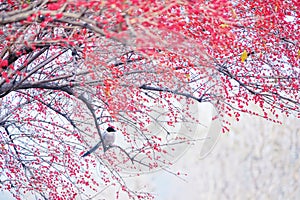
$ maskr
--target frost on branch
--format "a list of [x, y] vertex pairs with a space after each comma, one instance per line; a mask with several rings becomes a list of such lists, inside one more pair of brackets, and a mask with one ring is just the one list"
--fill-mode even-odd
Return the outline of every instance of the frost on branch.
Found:
[[[202, 1], [63, 1], [7, 1], [0, 6], [1, 39], [0, 50], [0, 102], [1, 160], [0, 165], [3, 173], [0, 179], [2, 189], [7, 190], [19, 198], [25, 193], [37, 194], [42, 198], [75, 198], [88, 199], [92, 193], [100, 195], [107, 188], [115, 188], [117, 197], [122, 193], [126, 193], [129, 197], [143, 199], [153, 197], [145, 191], [135, 191], [128, 187], [123, 172], [126, 171], [138, 175], [146, 171], [152, 171], [171, 164], [184, 153], [184, 149], [190, 144], [197, 141], [204, 119], [199, 119], [198, 106], [205, 102], [213, 104], [220, 114], [213, 119], [231, 116], [239, 120], [239, 112], [246, 112], [276, 121], [280, 114], [299, 114], [299, 5], [297, 1], [286, 2], [270, 1], [264, 2], [242, 1], [237, 2], [219, 1], [212, 2]], [[102, 138], [101, 133], [109, 125], [115, 126], [119, 132], [119, 141], [108, 148], [104, 146], [87, 158], [82, 159], [80, 155]], [[247, 108], [250, 102], [258, 105], [262, 111], [254, 112]], [[100, 163], [102, 171], [98, 177], [93, 173]], [[229, 129], [224, 120], [223, 131]]]

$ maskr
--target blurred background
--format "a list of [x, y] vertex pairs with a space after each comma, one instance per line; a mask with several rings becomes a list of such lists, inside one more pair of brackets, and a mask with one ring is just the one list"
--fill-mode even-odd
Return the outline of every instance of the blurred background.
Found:
[[205, 158], [199, 160], [199, 149], [196, 144], [191, 147], [182, 158], [175, 163], [174, 169], [189, 174], [186, 176], [179, 176], [185, 179], [184, 181], [175, 176], [162, 171], [155, 174], [150, 174], [146, 176], [150, 181], [148, 187], [151, 187], [158, 200], [178, 200], [187, 199], [191, 200], [208, 199], [300, 199], [300, 161], [299, 157], [300, 147], [300, 120], [293, 116], [281, 119], [282, 125], [274, 123], [258, 117], [242, 114], [239, 122], [232, 121], [231, 130], [229, 133], [221, 134], [212, 152]]

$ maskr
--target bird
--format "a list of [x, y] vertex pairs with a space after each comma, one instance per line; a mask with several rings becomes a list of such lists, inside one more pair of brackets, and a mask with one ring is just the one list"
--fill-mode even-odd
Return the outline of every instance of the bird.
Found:
[[[110, 125], [102, 135], [103, 145], [105, 147], [107, 147], [113, 144], [115, 140], [115, 134], [116, 130], [112, 127]], [[102, 142], [101, 139], [95, 146], [81, 156], [84, 157], [85, 157], [89, 155], [99, 148]]]

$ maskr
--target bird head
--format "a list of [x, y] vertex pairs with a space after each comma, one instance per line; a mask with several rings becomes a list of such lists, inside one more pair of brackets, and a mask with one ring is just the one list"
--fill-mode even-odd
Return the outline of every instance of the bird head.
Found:
[[109, 126], [106, 130], [108, 132], [116, 132], [116, 131], [113, 127]]

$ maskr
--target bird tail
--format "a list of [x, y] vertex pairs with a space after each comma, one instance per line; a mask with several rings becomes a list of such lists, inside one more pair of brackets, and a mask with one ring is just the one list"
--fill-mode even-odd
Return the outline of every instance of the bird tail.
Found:
[[84, 157], [85, 157], [89, 155], [95, 151], [99, 148], [102, 142], [100, 140], [95, 146], [81, 156]]

